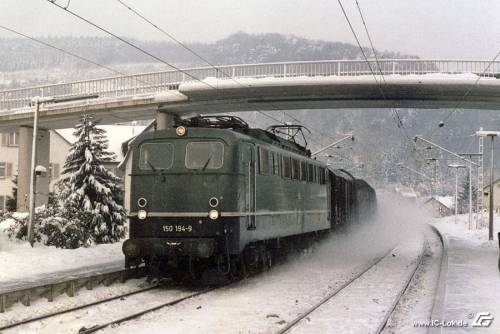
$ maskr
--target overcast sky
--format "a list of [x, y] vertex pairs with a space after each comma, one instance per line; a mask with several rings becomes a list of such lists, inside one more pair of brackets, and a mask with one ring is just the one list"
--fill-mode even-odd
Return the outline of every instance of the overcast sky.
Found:
[[[376, 48], [418, 55], [425, 58], [447, 58], [490, 59], [500, 50], [500, 0], [358, 0], [363, 11]], [[215, 41], [238, 31], [257, 33], [275, 32], [309, 38], [355, 43], [338, 4], [337, 0], [149, 0], [123, 0], [179, 39], [185, 41]], [[42, 36], [52, 35], [103, 36], [98, 30], [72, 17], [44, 0], [0, 0], [0, 24], [31, 35]], [[142, 39], [155, 40], [166, 39], [163, 35], [136, 17], [116, 0], [71, 0], [70, 9], [118, 34]], [[354, 0], [342, 0], [363, 44], [368, 46]], [[13, 35], [0, 30], [0, 37], [12, 37]], [[68, 0], [58, 0], [64, 6]]]

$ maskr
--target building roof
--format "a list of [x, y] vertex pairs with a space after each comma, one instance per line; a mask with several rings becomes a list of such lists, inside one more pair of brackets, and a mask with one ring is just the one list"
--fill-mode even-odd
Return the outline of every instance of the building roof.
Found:
[[[483, 191], [489, 190], [489, 180], [488, 182], [487, 180], [488, 184], [483, 187]], [[494, 184], [496, 184], [500, 183], [500, 179], [498, 179], [494, 181]]]
[[452, 196], [433, 196], [433, 197], [429, 199], [426, 203], [430, 201], [434, 200], [438, 202], [444, 206], [450, 209], [452, 209], [454, 204], [454, 197]]
[[[106, 135], [109, 142], [109, 151], [116, 154], [116, 162], [122, 161], [124, 157], [122, 149], [122, 144], [127, 141], [141, 133], [147, 127], [142, 125], [103, 125], [98, 128], [106, 130]], [[74, 143], [77, 139], [73, 134], [75, 130], [71, 128], [69, 129], [60, 129], [55, 131], [70, 143]]]

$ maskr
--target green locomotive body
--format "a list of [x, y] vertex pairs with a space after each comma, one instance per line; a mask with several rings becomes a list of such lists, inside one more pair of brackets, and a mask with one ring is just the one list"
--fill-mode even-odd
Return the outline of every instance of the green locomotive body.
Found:
[[164, 272], [185, 271], [193, 272], [193, 268], [214, 268], [227, 273], [237, 267], [269, 262], [273, 252], [280, 248], [282, 243], [293, 242], [298, 238], [325, 233], [331, 230], [333, 225], [344, 223], [358, 216], [355, 199], [363, 195], [363, 201], [373, 201], [374, 193], [368, 185], [358, 188], [359, 195], [352, 191], [355, 185], [354, 178], [345, 172], [328, 170], [324, 164], [311, 158], [309, 152], [299, 145], [261, 129], [227, 129], [204, 127], [183, 127], [181, 132], [171, 129], [145, 133], [136, 138], [131, 148], [133, 152], [131, 182], [130, 237], [123, 246], [127, 266], [137, 265], [144, 261], [148, 265], [159, 265]]

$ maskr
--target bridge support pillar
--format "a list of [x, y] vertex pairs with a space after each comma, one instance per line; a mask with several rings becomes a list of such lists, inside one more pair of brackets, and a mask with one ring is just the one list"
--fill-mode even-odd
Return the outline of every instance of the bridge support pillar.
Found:
[[[29, 199], [31, 168], [31, 164], [33, 132], [34, 128], [23, 126], [19, 128], [18, 174], [17, 185], [18, 188], [17, 197], [17, 211], [22, 212], [29, 212]], [[35, 190], [36, 194], [35, 201], [35, 206], [40, 206], [48, 202], [49, 186], [50, 173], [49, 166], [50, 144], [50, 132], [46, 130], [38, 129], [37, 142], [36, 166], [41, 165], [47, 169], [46, 175], [40, 175], [36, 176]]]
[[156, 128], [157, 130], [161, 130], [170, 129], [174, 127], [175, 123], [175, 116], [174, 114], [158, 111], [156, 115]]

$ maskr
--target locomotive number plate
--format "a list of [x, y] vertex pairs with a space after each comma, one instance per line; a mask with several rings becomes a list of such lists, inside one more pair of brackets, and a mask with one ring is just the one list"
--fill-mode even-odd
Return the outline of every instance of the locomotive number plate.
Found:
[[190, 225], [163, 225], [162, 230], [163, 228], [163, 232], [187, 232], [189, 233], [193, 231], [193, 227]]

